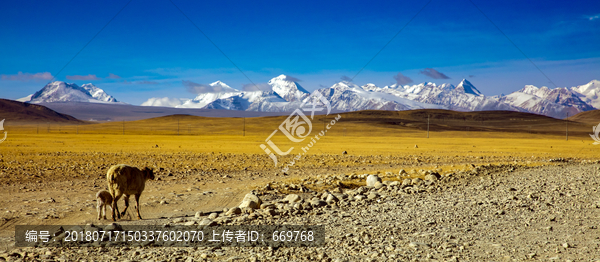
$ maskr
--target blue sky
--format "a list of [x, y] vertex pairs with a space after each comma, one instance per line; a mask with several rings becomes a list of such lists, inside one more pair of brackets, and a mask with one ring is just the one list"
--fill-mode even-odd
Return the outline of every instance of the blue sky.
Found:
[[[128, 1], [11, 1], [3, 3], [0, 9], [0, 23], [3, 29], [0, 35], [0, 97], [12, 99], [23, 97], [40, 89], [54, 76], [58, 80], [82, 84], [92, 82], [125, 103], [139, 104], [151, 97], [169, 97], [192, 98], [196, 95], [186, 91], [183, 81], [205, 84], [220, 80], [237, 89], [250, 82], [168, 1], [132, 1], [63, 71], [59, 71]], [[339, 82], [342, 76], [353, 77], [428, 1], [301, 1], [189, 1], [173, 0], [186, 14], [255, 83], [264, 83], [280, 74], [290, 75], [301, 80], [300, 84], [310, 91]], [[486, 95], [506, 94], [528, 85], [555, 87], [469, 1], [433, 1], [353, 80], [357, 84], [373, 83], [380, 86], [396, 83], [394, 76], [401, 73], [415, 83], [428, 82], [457, 84], [466, 77]], [[472, 0], [558, 87], [581, 85], [600, 77], [600, 1], [490, 1]], [[440, 74], [423, 74], [426, 68], [431, 68]], [[449, 79], [436, 79], [443, 74]]]

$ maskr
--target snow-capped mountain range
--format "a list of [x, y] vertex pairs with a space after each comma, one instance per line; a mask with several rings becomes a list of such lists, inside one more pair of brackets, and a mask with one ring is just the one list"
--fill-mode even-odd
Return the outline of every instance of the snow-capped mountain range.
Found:
[[35, 93], [23, 98], [17, 100], [17, 101], [33, 103], [37, 103], [68, 102], [82, 102], [105, 103], [123, 103], [117, 101], [114, 97], [109, 95], [103, 90], [90, 83], [91, 84], [85, 84], [81, 86], [71, 83], [67, 83], [60, 81], [55, 81], [48, 84]]
[[[505, 96], [485, 96], [468, 80], [464, 79], [456, 86], [446, 83], [438, 85], [430, 82], [413, 85], [394, 85], [379, 87], [373, 84], [358, 86], [351, 82], [344, 81], [337, 83], [330, 87], [316, 90], [328, 99], [333, 109], [340, 111], [375, 110], [445, 109], [463, 111], [504, 110], [527, 112], [562, 118], [581, 112], [600, 108], [600, 81], [594, 80], [587, 84], [575, 87], [550, 89], [545, 87], [526, 86], [522, 89]], [[311, 94], [292, 78], [285, 75], [281, 75], [272, 79], [267, 83], [271, 90], [257, 91], [247, 91], [235, 89], [220, 81], [209, 84], [216, 92], [201, 93], [192, 99], [178, 98], [151, 98], [142, 104], [142, 106], [153, 106], [185, 108], [219, 109], [270, 112], [287, 112], [298, 108]], [[78, 85], [56, 81], [45, 86], [42, 90], [20, 100], [32, 103], [76, 101], [80, 102], [117, 103], [116, 99], [92, 84]]]

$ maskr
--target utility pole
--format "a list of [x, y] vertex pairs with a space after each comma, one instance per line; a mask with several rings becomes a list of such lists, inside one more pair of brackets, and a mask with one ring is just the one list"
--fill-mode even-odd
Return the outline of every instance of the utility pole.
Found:
[[427, 123], [427, 138], [429, 138], [429, 129], [430, 119], [428, 114]]
[[566, 129], [566, 141], [568, 141], [568, 111], [567, 114], [567, 118], [565, 119]]

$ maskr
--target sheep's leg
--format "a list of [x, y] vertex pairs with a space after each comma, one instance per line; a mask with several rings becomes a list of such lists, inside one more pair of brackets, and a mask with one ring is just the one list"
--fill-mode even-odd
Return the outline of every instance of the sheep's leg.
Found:
[[[118, 199], [122, 196], [119, 195], [115, 195], [113, 199], [112, 205], [111, 210], [112, 208], [112, 217], [113, 221], [116, 221], [116, 216], [117, 218], [117, 215], [120, 220], [120, 216], [117, 204]], [[116, 210], [116, 214], [115, 212]]]
[[140, 220], [142, 219], [140, 213], [140, 206], [139, 204], [140, 194], [136, 194], [135, 197], [136, 203], [137, 215]]
[[125, 210], [124, 208], [123, 212], [121, 212], [121, 217], [124, 217], [129, 206], [129, 195], [124, 195], [125, 206]]

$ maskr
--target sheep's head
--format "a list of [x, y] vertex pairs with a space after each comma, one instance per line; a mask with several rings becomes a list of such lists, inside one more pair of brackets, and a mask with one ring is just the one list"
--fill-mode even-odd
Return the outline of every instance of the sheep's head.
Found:
[[144, 175], [144, 177], [148, 180], [154, 180], [155, 177], [154, 176], [153, 169], [151, 168], [145, 167], [142, 171]]

